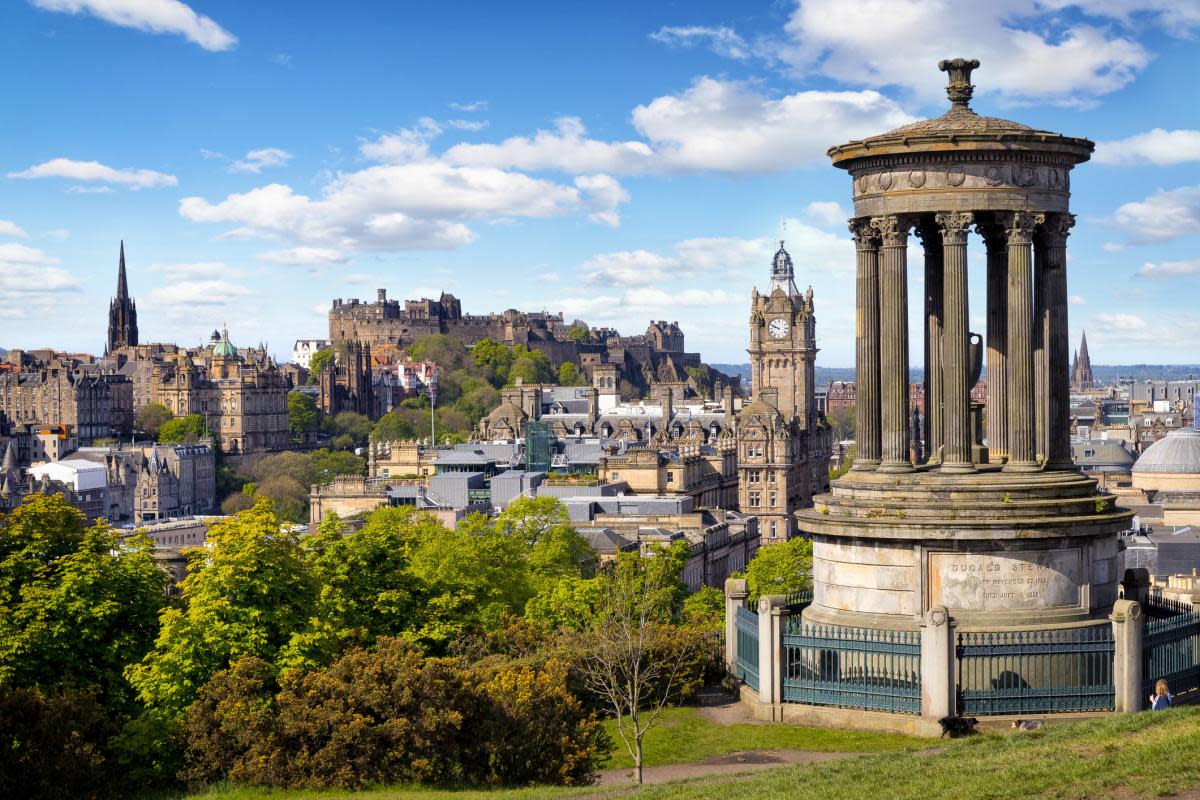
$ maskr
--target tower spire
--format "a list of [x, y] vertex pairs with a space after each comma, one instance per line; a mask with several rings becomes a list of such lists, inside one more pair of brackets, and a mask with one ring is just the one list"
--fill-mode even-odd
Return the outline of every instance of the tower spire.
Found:
[[120, 301], [128, 298], [128, 291], [125, 258], [123, 240], [121, 240], [120, 244], [119, 267], [118, 282], [116, 299]]

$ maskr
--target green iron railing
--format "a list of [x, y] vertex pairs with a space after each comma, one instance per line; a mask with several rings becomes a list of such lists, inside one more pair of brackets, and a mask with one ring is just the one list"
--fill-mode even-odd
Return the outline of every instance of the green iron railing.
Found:
[[812, 603], [813, 599], [813, 594], [811, 590], [800, 590], [800, 591], [789, 593], [785, 596], [785, 604], [788, 609], [790, 614], [795, 615]]
[[1158, 680], [1165, 678], [1173, 695], [1200, 689], [1200, 613], [1190, 605], [1164, 598], [1152, 598], [1148, 604], [1143, 643], [1143, 694], [1150, 696]]
[[758, 615], [752, 610], [742, 607], [737, 607], [735, 624], [737, 638], [736, 663], [736, 676], [756, 691], [759, 689], [759, 629]]
[[1111, 625], [1057, 630], [959, 633], [957, 645], [957, 674], [958, 712], [963, 715], [1021, 714], [1112, 710], [1114, 706], [1113, 666], [1114, 646]]
[[786, 702], [914, 714], [920, 714], [920, 641], [918, 632], [857, 628], [829, 625], [807, 625], [793, 617], [782, 635], [783, 656], [782, 699]]

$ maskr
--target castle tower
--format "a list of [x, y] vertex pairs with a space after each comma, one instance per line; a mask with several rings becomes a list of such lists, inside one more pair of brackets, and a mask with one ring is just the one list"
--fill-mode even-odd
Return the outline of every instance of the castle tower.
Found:
[[1086, 341], [1086, 331], [1081, 335], [1081, 343], [1073, 364], [1071, 381], [1073, 389], [1082, 391], [1092, 389], [1094, 385], [1094, 378]]
[[128, 291], [124, 249], [122, 240], [120, 246], [118, 281], [116, 297], [110, 302], [109, 317], [105, 350], [105, 356], [120, 348], [138, 345], [138, 332], [136, 306]]

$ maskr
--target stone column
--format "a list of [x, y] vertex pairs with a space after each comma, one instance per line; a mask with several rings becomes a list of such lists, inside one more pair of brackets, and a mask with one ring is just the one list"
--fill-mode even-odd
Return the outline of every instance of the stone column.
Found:
[[934, 606], [919, 620], [920, 632], [921, 664], [921, 715], [936, 719], [956, 714], [955, 650], [955, 623], [944, 606]]
[[1042, 221], [1042, 216], [1027, 212], [1006, 212], [996, 215], [1006, 231], [1008, 267], [1007, 304], [1008, 416], [1009, 423], [1008, 440], [1009, 458], [1004, 470], [1018, 472], [1039, 471], [1035, 448], [1033, 346], [1033, 267], [1031, 249], [1034, 227]]
[[1036, 451], [1038, 460], [1046, 462], [1048, 450], [1047, 421], [1049, 411], [1048, 394], [1048, 357], [1049, 309], [1047, 291], [1047, 274], [1046, 253], [1042, 236], [1035, 234], [1033, 245], [1034, 261], [1034, 313], [1033, 336], [1033, 362], [1035, 411], [1034, 415]]
[[990, 462], [998, 462], [1007, 456], [1008, 444], [1007, 391], [1007, 243], [1003, 227], [994, 223], [982, 223], [976, 226], [985, 243], [987, 255], [987, 339], [986, 365], [988, 388], [987, 419], [987, 436]]
[[969, 321], [968, 306], [967, 235], [974, 218], [971, 212], [944, 212], [936, 215], [943, 242], [944, 290], [943, 373], [944, 456], [941, 468], [948, 472], [969, 472], [974, 470], [971, 447], [973, 443], [970, 409]]
[[856, 455], [853, 470], [872, 470], [879, 466], [881, 456], [879, 298], [879, 235], [866, 218], [851, 220], [850, 226], [856, 245]]
[[940, 231], [931, 219], [923, 219], [917, 231], [924, 245], [925, 335], [924, 351], [925, 435], [924, 440], [926, 459], [929, 463], [940, 462], [943, 442], [943, 373], [942, 368], [943, 344], [943, 256]]
[[725, 581], [725, 656], [727, 668], [731, 674], [736, 674], [738, 640], [736, 623], [737, 609], [744, 608], [748, 594], [747, 580], [730, 578]]
[[872, 218], [871, 224], [881, 235], [880, 266], [880, 379], [882, 444], [880, 472], [908, 472], [913, 469], [909, 454], [909, 426], [908, 403], [909, 389], [908, 364], [907, 237], [914, 220], [908, 215], [889, 215]]
[[1066, 239], [1076, 220], [1072, 214], [1050, 214], [1043, 226], [1044, 263], [1047, 269], [1046, 285], [1049, 314], [1047, 334], [1047, 356], [1048, 366], [1047, 467], [1054, 469], [1074, 469], [1070, 446], [1070, 374], [1068, 333], [1068, 281], [1066, 255]]
[[1115, 711], [1130, 713], [1141, 711], [1148, 698], [1143, 698], [1143, 659], [1144, 617], [1141, 606], [1137, 601], [1121, 599], [1116, 601], [1110, 619], [1113, 627], [1114, 645], [1114, 689]]

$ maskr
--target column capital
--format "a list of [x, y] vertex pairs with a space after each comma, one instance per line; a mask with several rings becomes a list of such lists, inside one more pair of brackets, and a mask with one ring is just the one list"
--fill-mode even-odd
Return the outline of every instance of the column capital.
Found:
[[941, 233], [943, 243], [949, 245], [958, 245], [965, 244], [969, 229], [975, 218], [973, 212], [939, 212], [934, 216]]
[[1041, 231], [1045, 244], [1049, 246], [1065, 246], [1071, 229], [1075, 224], [1076, 219], [1073, 214], [1065, 213], [1052, 213], [1046, 215], [1041, 227]]
[[1031, 244], [1036, 227], [1045, 221], [1047, 215], [1026, 211], [1016, 211], [1012, 212], [998, 212], [995, 216], [996, 222], [1004, 227], [1009, 245], [1027, 245]]
[[871, 226], [879, 233], [884, 247], [906, 247], [910, 229], [919, 221], [915, 215], [905, 214], [897, 214], [871, 218]]
[[997, 219], [986, 219], [977, 222], [975, 226], [976, 230], [984, 240], [986, 250], [990, 253], [1004, 250], [1007, 246], [1007, 238], [1005, 228]]
[[870, 218], [862, 217], [850, 219], [848, 223], [848, 228], [855, 241], [856, 249], [871, 251], [876, 250], [879, 245], [879, 233], [873, 226]]

